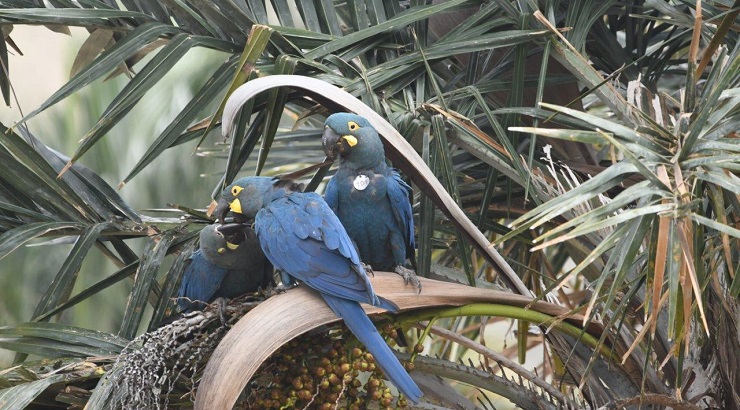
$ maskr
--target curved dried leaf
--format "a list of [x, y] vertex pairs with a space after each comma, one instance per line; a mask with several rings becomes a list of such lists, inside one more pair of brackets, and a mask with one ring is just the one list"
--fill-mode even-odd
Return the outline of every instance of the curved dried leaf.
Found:
[[81, 69], [90, 63], [106, 48], [113, 38], [113, 31], [108, 29], [101, 29], [93, 30], [80, 48], [73, 63], [70, 73], [70, 77], [74, 77]]
[[497, 266], [505, 273], [502, 277], [511, 288], [524, 295], [532, 294], [499, 253], [490, 245], [488, 240], [468, 218], [413, 148], [391, 124], [369, 107], [347, 92], [321, 80], [304, 76], [290, 75], [275, 75], [261, 78], [250, 81], [240, 87], [230, 96], [224, 109], [222, 131], [224, 136], [230, 136], [235, 126], [235, 120], [240, 108], [248, 101], [261, 92], [278, 87], [289, 87], [301, 89], [317, 94], [320, 101], [326, 101], [343, 107], [365, 117], [375, 128], [384, 141], [386, 152], [395, 166], [403, 171], [425, 194], [429, 196], [451, 221], [476, 247], [493, 266]]
[[[212, 355], [200, 384], [195, 405], [195, 409], [231, 409], [249, 380], [263, 362], [282, 345], [297, 336], [320, 326], [340, 320], [329, 308], [317, 292], [302, 285], [281, 294], [270, 298], [245, 315], [226, 335]], [[389, 299], [398, 305], [401, 311], [421, 308], [446, 306], [459, 306], [477, 302], [502, 304], [510, 306], [525, 307], [533, 300], [528, 297], [500, 291], [477, 288], [422, 278], [423, 291], [420, 295], [413, 286], [401, 286], [402, 280], [396, 273], [376, 272], [370, 279], [377, 294]], [[567, 308], [544, 302], [532, 303], [531, 309], [552, 316], [564, 315], [569, 312]], [[383, 312], [380, 308], [364, 306], [369, 314]], [[579, 315], [573, 315], [570, 319], [579, 324]]]

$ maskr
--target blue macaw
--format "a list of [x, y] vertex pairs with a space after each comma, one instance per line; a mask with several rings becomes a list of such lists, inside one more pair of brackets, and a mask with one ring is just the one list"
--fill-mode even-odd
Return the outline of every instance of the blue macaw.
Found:
[[272, 282], [272, 266], [261, 251], [255, 232], [245, 224], [234, 223], [225, 225], [211, 224], [201, 230], [199, 240], [199, 248], [191, 255], [184, 271], [178, 293], [177, 305], [180, 312], [188, 312], [194, 310], [200, 310], [219, 297], [231, 298], [269, 286]]
[[262, 249], [275, 268], [317, 290], [335, 314], [343, 319], [348, 328], [372, 354], [379, 366], [394, 385], [410, 400], [417, 403], [422, 393], [393, 353], [359, 304], [366, 303], [394, 312], [399, 310], [394, 303], [375, 294], [364, 267], [353, 243], [335, 214], [318, 194], [300, 192], [300, 187], [292, 182], [265, 177], [245, 177], [234, 182], [223, 191], [216, 210], [216, 216], [222, 219], [229, 210], [255, 220], [255, 229]]
[[377, 131], [364, 117], [349, 113], [336, 113], [326, 119], [322, 142], [325, 153], [331, 159], [339, 158], [340, 162], [337, 171], [326, 187], [325, 200], [337, 215], [357, 247], [362, 261], [379, 270], [394, 271], [404, 277], [405, 283], [413, 283], [421, 291], [421, 284], [414, 271], [405, 267], [408, 260], [413, 266], [415, 248], [413, 215], [410, 199], [411, 187], [402, 180], [398, 172], [387, 165], [383, 146]]

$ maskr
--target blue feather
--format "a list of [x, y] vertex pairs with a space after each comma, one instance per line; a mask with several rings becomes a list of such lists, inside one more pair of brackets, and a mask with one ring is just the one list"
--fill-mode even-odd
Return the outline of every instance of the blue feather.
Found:
[[332, 210], [336, 215], [339, 202], [338, 184], [334, 178], [331, 178], [327, 184], [325, 189], [324, 196], [325, 201]]
[[228, 273], [227, 269], [220, 268], [207, 261], [200, 249], [192, 254], [183, 274], [178, 294], [177, 304], [180, 311], [186, 312], [203, 309], [207, 303], [212, 301], [222, 282]]
[[349, 329], [368, 350], [373, 356], [376, 362], [385, 374], [401, 392], [413, 402], [417, 403], [422, 395], [421, 391], [398, 360], [358, 303], [345, 299], [322, 294], [323, 298], [336, 315], [342, 318]]
[[391, 170], [393, 176], [387, 179], [388, 182], [387, 187], [388, 197], [392, 204], [392, 209], [396, 220], [402, 229], [404, 238], [408, 246], [407, 251], [413, 254], [415, 247], [414, 231], [413, 216], [413, 212], [409, 196], [412, 191], [411, 187], [407, 183], [401, 179], [400, 175], [395, 170]]
[[[289, 192], [278, 192], [265, 177], [246, 177], [235, 182], [225, 190], [221, 200], [230, 202], [229, 192], [232, 186], [241, 186], [244, 192], [251, 192], [252, 198], [239, 193], [237, 198], [245, 215], [255, 215], [255, 228], [262, 250], [275, 267], [319, 292], [333, 311], [344, 320], [349, 328], [373, 355], [381, 368], [392, 382], [413, 402], [418, 402], [421, 392], [387, 345], [361, 307], [360, 302], [381, 307], [390, 311], [397, 311], [398, 307], [394, 303], [375, 294], [356, 248], [339, 219], [326, 202], [317, 193]], [[253, 198], [256, 192], [262, 198]]]
[[261, 251], [255, 233], [245, 225], [238, 227], [241, 234], [236, 248], [226, 247], [227, 241], [223, 234], [217, 231], [217, 225], [208, 225], [201, 230], [199, 248], [190, 256], [183, 273], [178, 293], [178, 307], [181, 312], [203, 309], [206, 305], [219, 297], [232, 298], [248, 292], [253, 292], [272, 283], [272, 268]]

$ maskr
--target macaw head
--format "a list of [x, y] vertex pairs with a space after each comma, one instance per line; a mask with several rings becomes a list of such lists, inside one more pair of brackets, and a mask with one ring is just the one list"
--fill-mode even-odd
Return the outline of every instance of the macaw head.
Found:
[[384, 160], [385, 156], [382, 143], [376, 130], [364, 117], [350, 113], [336, 113], [331, 115], [326, 119], [324, 132], [322, 136], [322, 143], [325, 154], [331, 159], [341, 158], [342, 162], [354, 168], [365, 168], [373, 166]]
[[253, 230], [246, 225], [241, 223], [232, 223], [227, 225], [214, 224], [206, 226], [201, 230], [199, 245], [202, 253], [205, 258], [216, 266], [227, 269], [233, 269], [245, 266], [250, 263], [250, 259], [252, 254], [248, 249], [242, 249], [242, 246], [251, 247], [255, 244], [244, 244], [249, 240], [253, 241], [257, 239]]
[[219, 221], [223, 222], [226, 214], [230, 211], [247, 219], [253, 219], [258, 211], [274, 200], [287, 195], [293, 192], [302, 190], [302, 185], [295, 183], [291, 180], [285, 180], [271, 177], [251, 176], [241, 178], [235, 181], [224, 189], [221, 194], [214, 212]]

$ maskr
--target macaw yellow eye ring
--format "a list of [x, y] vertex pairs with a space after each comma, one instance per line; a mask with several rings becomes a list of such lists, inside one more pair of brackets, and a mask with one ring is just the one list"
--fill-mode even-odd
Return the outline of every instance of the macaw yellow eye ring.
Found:
[[243, 188], [239, 186], [235, 186], [231, 188], [231, 193], [233, 196], [237, 196], [243, 189]]
[[353, 121], [349, 121], [348, 123], [348, 127], [350, 131], [354, 131], [360, 128], [360, 127], [357, 123]]

